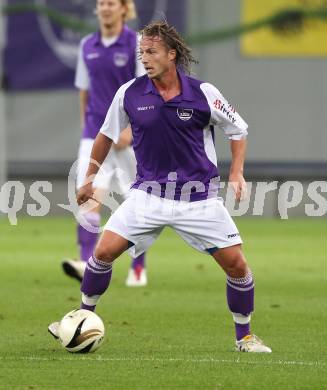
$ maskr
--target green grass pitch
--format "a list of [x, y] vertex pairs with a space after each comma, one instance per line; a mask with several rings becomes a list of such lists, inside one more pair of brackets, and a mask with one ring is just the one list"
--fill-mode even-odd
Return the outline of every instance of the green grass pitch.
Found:
[[69, 354], [47, 334], [47, 325], [79, 305], [79, 285], [61, 272], [60, 264], [63, 257], [76, 254], [74, 221], [70, 218], [21, 218], [17, 226], [10, 227], [7, 219], [0, 220], [0, 389], [234, 389], [327, 389], [327, 235], [326, 220], [308, 219], [283, 221], [262, 219], [238, 219], [237, 223], [245, 241], [244, 250], [256, 278], [256, 311], [253, 316], [251, 329], [273, 349], [273, 354], [261, 355], [233, 353], [234, 334], [231, 317], [227, 309], [225, 297], [225, 279], [223, 273], [209, 256], [202, 255], [190, 248], [171, 230], [166, 230], [148, 253], [148, 268], [149, 284], [146, 288], [130, 289], [123, 286], [130, 260], [126, 254], [116, 262], [111, 286], [99, 303], [97, 313], [103, 318], [106, 328], [106, 341], [96, 353], [87, 355]]

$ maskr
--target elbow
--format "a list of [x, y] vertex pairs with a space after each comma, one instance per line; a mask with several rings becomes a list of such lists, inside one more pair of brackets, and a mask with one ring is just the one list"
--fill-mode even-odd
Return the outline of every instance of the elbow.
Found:
[[110, 145], [114, 142], [116, 141], [106, 135], [100, 132], [99, 132], [96, 137], [96, 141], [99, 142], [104, 143]]

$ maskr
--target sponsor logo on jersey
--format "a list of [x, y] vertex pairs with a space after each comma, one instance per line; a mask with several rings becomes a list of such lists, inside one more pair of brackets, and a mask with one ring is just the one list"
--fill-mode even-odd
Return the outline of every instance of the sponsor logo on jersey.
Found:
[[183, 121], [187, 121], [191, 119], [193, 114], [193, 109], [183, 108], [178, 108], [177, 110], [177, 114], [179, 118]]
[[86, 58], [91, 60], [96, 58], [100, 57], [100, 54], [98, 53], [91, 53], [87, 54]]
[[155, 106], [153, 105], [149, 105], [151, 106], [141, 106], [137, 107], [137, 110], [140, 111], [154, 110], [155, 108]]
[[227, 118], [234, 124], [236, 121], [236, 117], [235, 119], [233, 115], [236, 111], [235, 108], [231, 105], [227, 103], [228, 104], [226, 104], [219, 99], [216, 99], [213, 104], [216, 109], [220, 111], [227, 116]]
[[114, 58], [113, 56], [114, 64], [118, 67], [122, 67], [126, 65], [128, 61], [129, 57], [130, 56], [126, 53], [121, 53], [117, 52], [115, 53], [114, 54]]

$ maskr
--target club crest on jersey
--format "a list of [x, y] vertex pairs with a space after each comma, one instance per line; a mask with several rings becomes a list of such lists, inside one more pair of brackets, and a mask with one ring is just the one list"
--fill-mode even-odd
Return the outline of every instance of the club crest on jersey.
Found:
[[117, 52], [115, 53], [114, 54], [114, 58], [113, 56], [114, 64], [118, 67], [122, 67], [126, 65], [128, 61], [129, 57], [130, 56], [126, 53], [121, 53]]
[[183, 108], [178, 108], [177, 110], [177, 114], [179, 118], [183, 121], [187, 121], [191, 119], [193, 114], [193, 109]]

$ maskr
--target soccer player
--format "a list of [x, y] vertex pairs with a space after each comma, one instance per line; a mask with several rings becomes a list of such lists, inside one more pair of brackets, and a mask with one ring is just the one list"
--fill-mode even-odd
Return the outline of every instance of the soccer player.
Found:
[[[117, 142], [122, 130], [130, 123], [132, 128], [134, 149], [137, 162], [137, 177], [129, 196], [110, 218], [92, 256], [88, 261], [81, 288], [82, 294], [82, 308], [93, 311], [100, 297], [108, 288], [111, 278], [113, 262], [128, 248], [136, 256], [145, 251], [158, 236], [164, 227], [169, 225], [188, 243], [196, 249], [212, 256], [227, 275], [227, 302], [235, 324], [236, 340], [236, 350], [247, 352], [271, 352], [270, 348], [250, 332], [250, 320], [254, 307], [254, 280], [241, 248], [242, 241], [238, 230], [228, 212], [217, 196], [218, 180], [217, 161], [213, 138], [213, 126], [217, 125], [230, 139], [232, 157], [229, 180], [232, 184], [238, 201], [246, 187], [243, 173], [246, 145], [247, 125], [241, 117], [213, 85], [187, 76], [190, 65], [194, 60], [190, 51], [174, 28], [163, 22], [154, 22], [144, 28], [139, 52], [147, 74], [126, 83], [117, 91], [92, 149], [91, 158], [101, 164], [104, 160], [113, 143]], [[77, 199], [79, 204], [87, 202], [93, 195], [92, 183], [86, 183], [79, 191]], [[98, 164], [91, 161], [88, 168], [87, 176], [93, 176], [98, 170]], [[49, 330], [55, 335], [60, 325], [54, 322]]]
[[[96, 13], [99, 23], [100, 31], [85, 37], [81, 42], [76, 74], [75, 85], [80, 91], [81, 120], [83, 131], [79, 149], [77, 173], [77, 189], [81, 188], [84, 182], [93, 142], [105, 118], [108, 109], [116, 92], [121, 85], [130, 80], [145, 73], [144, 67], [137, 57], [137, 34], [125, 25], [126, 21], [135, 17], [135, 8], [133, 0], [96, 0]], [[118, 184], [120, 194], [124, 195], [135, 178], [136, 172], [136, 164], [134, 152], [131, 146], [132, 137], [130, 128], [126, 128], [118, 138], [109, 157], [105, 160], [101, 170], [95, 179], [93, 185], [97, 190], [97, 199], [101, 201], [103, 191], [109, 188], [115, 179]], [[96, 231], [100, 224], [100, 204], [83, 215], [84, 220], [90, 228], [80, 223], [77, 230], [80, 253], [80, 260], [65, 259], [62, 265], [65, 273], [81, 281], [83, 277], [86, 264], [94, 250], [98, 235]], [[147, 282], [145, 267], [145, 255], [141, 254], [133, 259], [126, 282], [127, 286], [144, 286]]]

